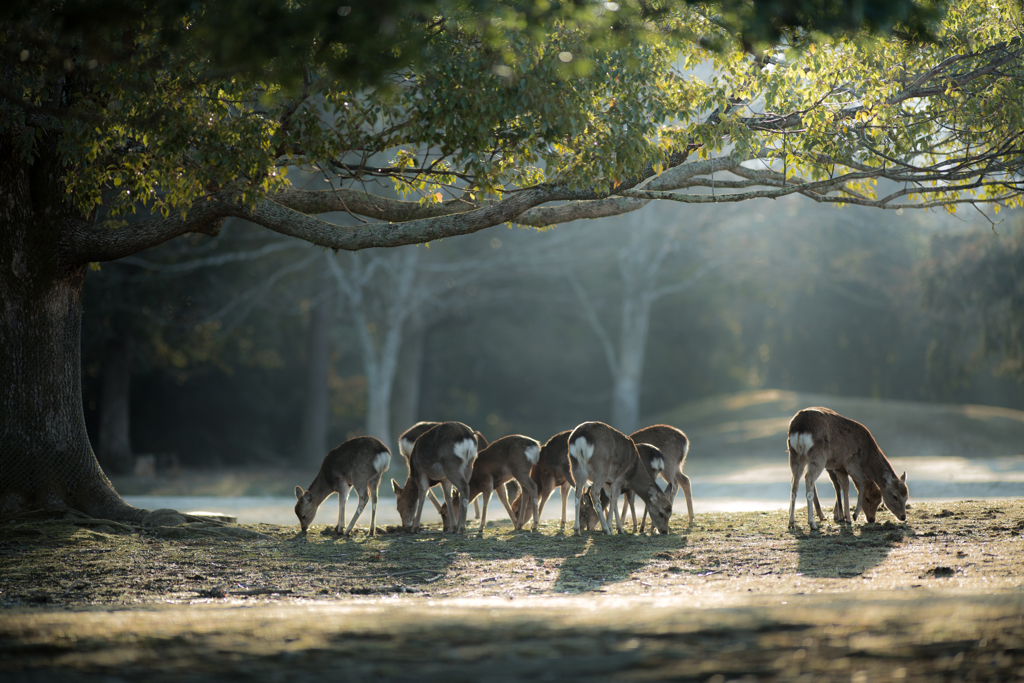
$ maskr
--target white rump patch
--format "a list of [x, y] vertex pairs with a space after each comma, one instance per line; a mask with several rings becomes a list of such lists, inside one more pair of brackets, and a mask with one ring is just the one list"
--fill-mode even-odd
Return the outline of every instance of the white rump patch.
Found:
[[524, 454], [528, 462], [532, 465], [536, 465], [539, 460], [540, 448], [537, 444], [532, 444], [525, 449]]
[[806, 455], [813, 446], [814, 444], [813, 439], [810, 433], [800, 433], [796, 432], [789, 435], [789, 442], [794, 451], [801, 455]]
[[477, 456], [477, 443], [475, 437], [470, 437], [459, 442], [455, 443], [453, 447], [455, 455], [465, 462], [472, 462]]
[[579, 436], [575, 442], [570, 445], [570, 453], [582, 466], [587, 466], [593, 455], [595, 446], [587, 441], [586, 436]]
[[391, 457], [390, 453], [386, 451], [382, 451], [375, 455], [372, 463], [376, 471], [381, 473], [388, 469]]
[[659, 472], [664, 470], [665, 465], [663, 457], [653, 457], [650, 462], [651, 467], [654, 472]]
[[399, 444], [400, 448], [400, 452], [403, 456], [407, 458], [411, 455], [415, 442], [404, 438], [401, 438]]

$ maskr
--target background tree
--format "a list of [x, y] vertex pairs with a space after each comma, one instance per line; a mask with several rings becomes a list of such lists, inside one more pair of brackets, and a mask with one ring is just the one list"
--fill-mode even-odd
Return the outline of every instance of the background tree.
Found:
[[929, 260], [922, 265], [925, 307], [933, 316], [931, 322], [936, 335], [929, 348], [929, 370], [945, 390], [966, 383], [971, 373], [982, 368], [997, 376], [1007, 376], [1024, 383], [1024, 222], [1017, 216], [1015, 222], [999, 233], [989, 230], [963, 235], [937, 235], [932, 238]]
[[[415, 63], [371, 82], [333, 75], [321, 43], [305, 43], [293, 52], [301, 68], [226, 73], [201, 39], [211, 15], [189, 10], [187, 30], [165, 13], [137, 22], [138, 11], [87, 39], [65, 13], [34, 15], [17, 2], [7, 15], [0, 131], [0, 262], [0, 295], [5, 309], [0, 329], [0, 399], [5, 407], [1, 425], [0, 515], [35, 507], [76, 507], [89, 513], [134, 520], [139, 513], [123, 504], [98, 466], [86, 436], [80, 393], [79, 328], [83, 284], [89, 262], [115, 260], [188, 233], [215, 235], [226, 218], [235, 217], [332, 249], [356, 250], [428, 242], [513, 221], [534, 226], [626, 213], [654, 199], [710, 203], [799, 194], [816, 201], [894, 209], [973, 204], [1017, 204], [1020, 200], [1021, 61], [1020, 14], [1017, 4], [961, 1], [948, 13], [926, 46], [895, 37], [876, 41], [819, 39], [800, 31], [785, 32], [778, 48], [753, 57], [713, 15], [681, 5], [647, 17], [627, 6], [588, 5], [593, 21], [519, 24], [515, 15], [477, 13], [457, 5], [426, 21], [414, 14], [398, 22], [421, 37]], [[296, 189], [287, 181], [289, 167], [328, 173], [331, 187], [320, 191]], [[377, 180], [418, 195], [415, 201], [389, 199], [370, 191]], [[317, 216], [342, 210], [374, 222], [338, 227]], [[709, 83], [674, 68], [711, 60], [717, 69]], [[143, 205], [156, 217], [131, 223], [119, 219]], [[901, 187], [876, 197], [871, 182], [884, 178]], [[697, 187], [711, 188], [711, 194], [679, 192]], [[382, 153], [393, 160], [386, 165], [371, 163]], [[624, 20], [620, 32], [599, 30]]]
[[[580, 309], [601, 346], [612, 382], [611, 424], [628, 435], [639, 428], [641, 392], [652, 308], [659, 299], [691, 289], [725, 261], [721, 256], [711, 255], [698, 244], [702, 225], [687, 224], [687, 232], [699, 234], [687, 237], [677, 224], [672, 230], [658, 224], [672, 220], [663, 212], [655, 212], [651, 207], [633, 217], [625, 242], [615, 253], [616, 270], [621, 282], [617, 296], [619, 303], [616, 335], [610, 334], [598, 311], [601, 307], [571, 270], [566, 274], [580, 304]], [[666, 278], [662, 268], [666, 259], [684, 251], [698, 263], [684, 275], [676, 270], [674, 278]]]

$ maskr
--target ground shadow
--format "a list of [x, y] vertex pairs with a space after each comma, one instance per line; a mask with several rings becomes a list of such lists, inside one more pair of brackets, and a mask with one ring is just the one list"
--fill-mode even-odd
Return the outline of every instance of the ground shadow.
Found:
[[818, 531], [808, 531], [802, 528], [797, 528], [790, 531], [796, 540], [799, 556], [798, 571], [807, 577], [826, 578], [851, 578], [860, 576], [882, 564], [894, 548], [904, 542], [909, 530], [908, 524], [888, 521], [882, 523], [827, 525], [822, 523]]

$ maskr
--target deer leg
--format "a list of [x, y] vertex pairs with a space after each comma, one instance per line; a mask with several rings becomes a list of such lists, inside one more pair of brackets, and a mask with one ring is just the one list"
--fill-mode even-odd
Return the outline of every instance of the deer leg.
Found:
[[824, 515], [820, 503], [819, 496], [815, 487], [813, 498], [813, 506], [816, 514], [819, 520], [824, 521]]
[[474, 513], [474, 519], [481, 519], [481, 510], [480, 503], [478, 499], [474, 499], [473, 503]]
[[848, 524], [852, 524], [853, 520], [851, 516], [850, 507], [850, 498], [849, 493], [850, 483], [850, 479], [845, 473], [839, 478], [842, 486], [842, 498], [843, 505], [842, 510], [844, 518], [844, 522]]
[[346, 536], [350, 536], [357, 521], [364, 509], [369, 499], [369, 486], [367, 489], [361, 490], [357, 490], [358, 498], [358, 505], [346, 531]]
[[862, 492], [864, 487], [864, 483], [854, 480], [853, 482], [857, 492], [857, 503], [853, 512], [853, 520], [856, 521], [858, 515], [863, 508], [863, 502], [864, 496]]
[[570, 486], [568, 481], [561, 486], [561, 524], [560, 528], [563, 532], [566, 526], [567, 510], [567, 503]]
[[[483, 536], [486, 523], [486, 518], [489, 505], [489, 502], [492, 491], [484, 488], [484, 490], [479, 498], [482, 498], [482, 510], [480, 518], [481, 520], [479, 532], [481, 536]], [[499, 487], [498, 491], [499, 499], [506, 495], [505, 494], [504, 490]], [[503, 499], [503, 503], [506, 503], [506, 507], [509, 511], [511, 509]]]
[[[612, 514], [614, 517], [615, 527], [619, 534], [623, 534], [622, 518], [618, 513], [618, 507], [617, 505], [618, 497], [621, 493], [621, 485], [617, 486], [613, 483], [611, 484], [609, 493], [610, 499], [610, 506]], [[606, 532], [611, 536], [612, 532], [610, 529]]]
[[519, 493], [519, 501], [520, 505], [518, 515], [508, 501], [508, 493], [504, 483], [499, 483], [494, 490], [509, 516], [515, 528], [520, 529], [525, 521], [526, 516], [524, 510], [526, 499], [523, 493]]
[[459, 529], [458, 533], [465, 534], [466, 530], [468, 516], [469, 502], [469, 491], [468, 476], [463, 483], [463, 489], [459, 489], [460, 495]]
[[[601, 503], [601, 489], [596, 483], [590, 487], [590, 500], [594, 502], [594, 510], [597, 514], [597, 519], [601, 524], [601, 530], [611, 537], [611, 526], [608, 522], [607, 517], [604, 512], [604, 507]], [[597, 501], [594, 501], [594, 489], [597, 488]], [[611, 507], [613, 511], [615, 507], [613, 503]], [[614, 515], [614, 512], [610, 514]]]
[[426, 497], [426, 490], [424, 486], [420, 485], [417, 492], [417, 499], [415, 512], [411, 529], [412, 534], [418, 533], [420, 525], [423, 507]]
[[549, 491], [547, 496], [541, 495], [543, 494], [538, 494], [537, 507], [537, 515], [544, 515], [544, 506], [548, 504], [548, 502], [551, 498], [551, 494], [554, 493], [554, 487]]
[[347, 483], [341, 480], [338, 487], [339, 505], [339, 515], [337, 524], [335, 528], [335, 533], [338, 535], [342, 535], [346, 514], [345, 509], [349, 491], [349, 487]]
[[789, 513], [789, 528], [795, 528], [795, 503], [798, 492], [800, 480], [804, 471], [804, 462], [802, 459], [791, 452], [790, 455], [790, 463], [792, 476], [791, 485], [791, 495]]
[[378, 475], [369, 485], [369, 490], [371, 501], [371, 513], [370, 536], [376, 536], [376, 517], [378, 498], [378, 491], [380, 479]]
[[585, 467], [579, 467], [573, 472], [573, 476], [576, 483], [575, 500], [575, 508], [574, 535], [581, 535], [581, 506], [583, 493], [583, 489], [588, 477], [587, 471]]
[[[521, 491], [520, 496], [524, 508], [528, 498], [530, 505], [530, 509], [533, 514], [533, 520], [532, 531], [537, 532], [539, 524], [539, 496], [536, 484], [528, 476], [522, 480], [517, 480]], [[519, 528], [525, 527], [525, 521]]]
[[[456, 529], [458, 528], [459, 519], [459, 515], [454, 506], [450, 483], [442, 480], [441, 484], [442, 492], [448, 512], [448, 517], [449, 521], [448, 528], [444, 529], [447, 532], [457, 533]], [[462, 502], [460, 499], [460, 509]]]
[[692, 495], [690, 478], [681, 472], [679, 472], [677, 476], [678, 482], [684, 493], [688, 514], [688, 520], [690, 524], [693, 524], [694, 518]]
[[813, 499], [815, 482], [820, 475], [823, 468], [821, 464], [815, 462], [811, 459], [808, 463], [805, 475], [805, 491], [807, 502], [808, 518], [808, 522], [811, 529], [819, 529], [814, 519]]

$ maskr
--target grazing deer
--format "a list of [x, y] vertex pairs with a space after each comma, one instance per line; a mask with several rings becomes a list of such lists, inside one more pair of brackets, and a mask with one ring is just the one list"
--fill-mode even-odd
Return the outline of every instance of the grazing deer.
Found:
[[423, 506], [429, 488], [435, 483], [441, 483], [445, 500], [450, 510], [454, 510], [451, 488], [455, 488], [461, 495], [460, 509], [452, 517], [450, 528], [454, 533], [462, 533], [465, 528], [468, 505], [469, 483], [474, 462], [477, 457], [477, 441], [472, 429], [460, 422], [445, 422], [434, 427], [417, 438], [409, 458], [409, 476], [404, 488], [392, 479], [403, 527], [414, 534], [419, 530]]
[[[572, 474], [576, 485], [576, 519], [573, 532], [580, 534], [583, 489], [589, 480], [599, 491], [607, 485], [613, 514], [618, 532], [623, 533], [622, 522], [617, 506], [618, 495], [629, 480], [635, 484], [631, 487], [645, 502], [650, 510], [653, 524], [664, 533], [668, 533], [668, 520], [671, 514], [672, 498], [670, 494], [659, 489], [650, 473], [642, 463], [635, 444], [625, 435], [606, 424], [599, 422], [586, 422], [574, 429], [569, 438], [569, 454], [575, 461]], [[611, 535], [613, 530], [602, 509], [598, 506], [597, 511], [604, 533]]]
[[[422, 421], [415, 424], [400, 435], [399, 440], [399, 448], [400, 452], [408, 464], [416, 439], [440, 423], [438, 422]], [[478, 453], [488, 446], [487, 440], [479, 431], [475, 431]], [[479, 502], [474, 499], [474, 519], [479, 519], [481, 514]], [[436, 508], [440, 509], [440, 505], [432, 490], [427, 494]]]
[[667, 425], [654, 425], [634, 432], [630, 437], [635, 443], [648, 443], [659, 449], [664, 460], [664, 468], [661, 474], [670, 487], [674, 497], [682, 487], [686, 500], [689, 524], [693, 524], [694, 518], [690, 478], [682, 473], [689, 448], [689, 441], [685, 433], [674, 427]]
[[[637, 532], [637, 523], [634, 507], [634, 496], [638, 494], [646, 501], [660, 494], [671, 503], [674, 498], [670, 491], [662, 492], [656, 482], [657, 473], [664, 465], [663, 457], [656, 447], [644, 443], [636, 444], [639, 457], [639, 462], [629, 475], [622, 489], [624, 500], [621, 516], [625, 517], [627, 507], [632, 512], [633, 532]], [[593, 500], [591, 490], [591, 496], [584, 495], [581, 507], [581, 526], [588, 531], [596, 528], [599, 517], [594, 504], [599, 502], [606, 517], [609, 513], [611, 502], [607, 486], [600, 489], [599, 500]], [[652, 509], [652, 526], [664, 534], [668, 534], [668, 521], [671, 514], [671, 504], [669, 505], [668, 512], [659, 523], [655, 523], [659, 509], [651, 502], [645, 506]], [[648, 490], [648, 495], [642, 495], [644, 490]], [[643, 532], [644, 528], [641, 524], [639, 531]]]
[[[822, 406], [799, 411], [791, 420], [788, 431], [787, 446], [792, 477], [789, 527], [795, 527], [795, 502], [801, 477], [804, 473], [809, 525], [813, 530], [818, 528], [814, 520], [814, 483], [824, 469], [843, 470], [855, 483], [859, 491], [866, 491], [866, 481], [871, 481], [879, 488], [886, 507], [901, 521], [906, 521], [906, 505], [909, 495], [905, 473], [898, 477], [868, 429], [863, 425]], [[850, 522], [848, 487], [844, 488], [842, 506], [842, 520]]]
[[[533, 531], [537, 531], [539, 520], [537, 486], [531, 478], [531, 471], [538, 462], [541, 449], [539, 442], [531, 438], [519, 435], [510, 435], [497, 440], [478, 453], [469, 483], [469, 495], [471, 499], [483, 498], [480, 534], [484, 532], [488, 507], [491, 494], [496, 492], [517, 530], [521, 529], [525, 523], [509, 503], [504, 484], [511, 480], [518, 481], [520, 488], [520, 500], [524, 497], [527, 502], [522, 508], [533, 513]], [[446, 505], [437, 508], [443, 519], [447, 520], [448, 510]], [[457, 504], [460, 496], [453, 496]]]
[[323, 461], [320, 470], [308, 490], [303, 491], [300, 485], [295, 487], [296, 500], [295, 511], [300, 523], [302, 533], [306, 532], [313, 520], [321, 503], [334, 491], [339, 494], [339, 515], [335, 533], [342, 535], [345, 519], [345, 509], [350, 487], [354, 487], [358, 495], [358, 506], [348, 528], [344, 530], [344, 535], [350, 535], [368, 500], [372, 498], [370, 536], [375, 535], [378, 488], [382, 474], [389, 468], [391, 454], [386, 445], [374, 437], [359, 437], [347, 441], [329, 452]]
[[[659, 475], [665, 477], [664, 471], [666, 466], [665, 458], [657, 447], [650, 444], [635, 441], [640, 459], [650, 472], [656, 482]], [[628, 487], [623, 489], [623, 496], [624, 500], [621, 515], [625, 517], [627, 506], [631, 515], [634, 534], [637, 530], [637, 520], [635, 512], [635, 493]], [[639, 528], [642, 533], [645, 527], [645, 523], [648, 513], [645, 507]], [[603, 489], [601, 500], [604, 506], [605, 494]], [[669, 492], [674, 496], [670, 484]]]
[[[561, 489], [561, 528], [564, 532], [566, 522], [567, 504], [569, 491], [575, 484], [572, 473], [572, 467], [568, 450], [568, 441], [571, 431], [566, 430], [551, 437], [540, 450], [539, 459], [531, 471], [530, 476], [538, 491], [538, 518], [542, 514], [544, 506], [556, 487]], [[519, 518], [519, 528], [524, 525], [529, 513], [527, 508], [522, 507], [522, 493], [511, 502], [511, 507]]]
[[[882, 503], [882, 492], [871, 480], [866, 480], [860, 484], [854, 480], [854, 484], [858, 491], [857, 505], [853, 513], [853, 520], [856, 521], [859, 512], [863, 509], [866, 520], [870, 523], [875, 522], [877, 508]], [[836, 493], [836, 501], [833, 511], [833, 520], [838, 523], [843, 523], [843, 495], [848, 500], [850, 479], [847, 472], [841, 469], [836, 470], [828, 469], [828, 473]], [[820, 504], [815, 486], [814, 495], [814, 506], [819, 519], [825, 520]]]

